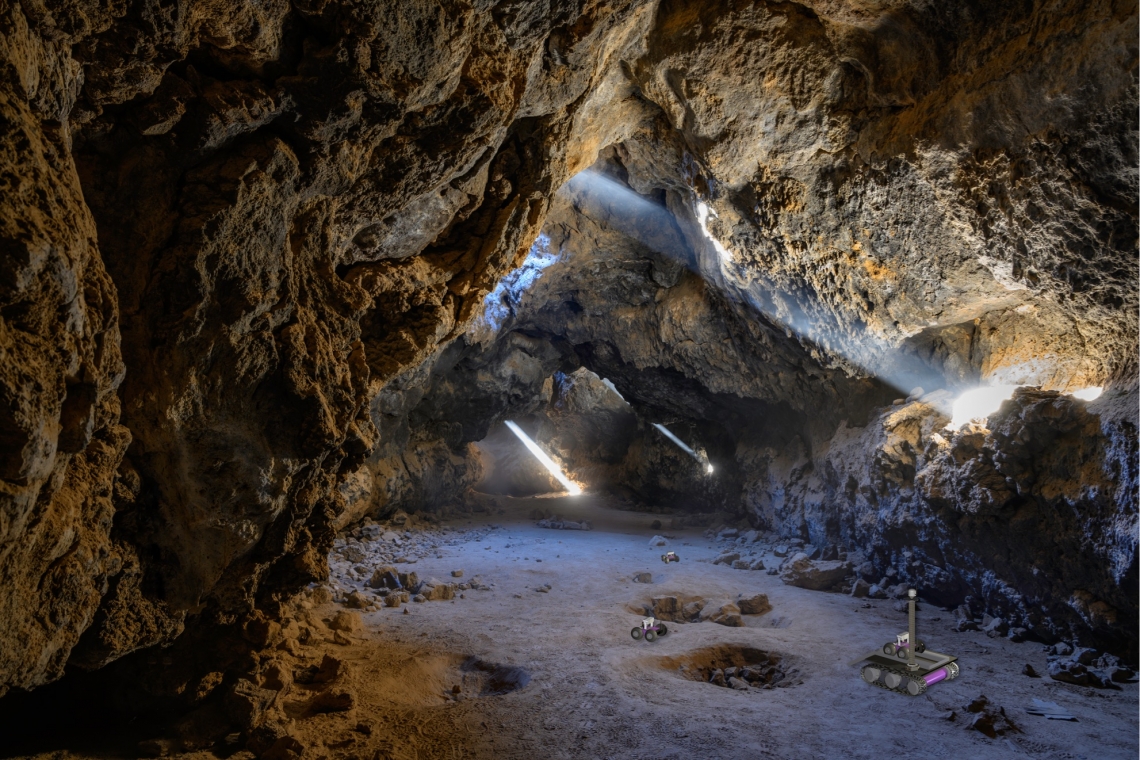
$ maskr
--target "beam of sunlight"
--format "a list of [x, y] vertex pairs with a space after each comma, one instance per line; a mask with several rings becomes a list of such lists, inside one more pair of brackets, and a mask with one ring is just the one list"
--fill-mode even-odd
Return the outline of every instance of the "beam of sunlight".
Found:
[[844, 325], [834, 305], [829, 306], [808, 285], [795, 293], [768, 281], [762, 271], [741, 267], [733, 254], [708, 228], [707, 219], [719, 216], [707, 202], [697, 199], [693, 210], [698, 225], [717, 253], [720, 265], [717, 276], [704, 278], [711, 284], [719, 281], [722, 294], [758, 312], [790, 338], [795, 336], [821, 366], [841, 366], [848, 374], [874, 377], [904, 394], [917, 387], [942, 387], [946, 380], [936, 370], [863, 326], [853, 329]]
[[524, 444], [531, 452], [562, 485], [571, 495], [581, 495], [582, 489], [576, 484], [567, 478], [551, 458], [513, 421], [507, 420], [505, 424]]
[[1091, 401], [1095, 400], [1101, 396], [1103, 389], [1101, 386], [1094, 386], [1075, 391], [1070, 394], [1075, 398], [1086, 401]]
[[674, 215], [666, 206], [649, 200], [618, 180], [593, 170], [584, 170], [567, 181], [560, 190], [584, 216], [605, 225], [638, 242], [651, 250], [690, 267], [690, 253]]
[[956, 431], [971, 421], [983, 422], [992, 414], [998, 410], [1003, 402], [1012, 397], [1013, 393], [1019, 386], [1003, 385], [976, 388], [962, 394], [953, 402], [952, 419], [945, 429]]
[[697, 221], [704, 235], [713, 245], [719, 256], [722, 263], [729, 263], [732, 259], [732, 255], [727, 249], [710, 231], [707, 225], [707, 221], [710, 216], [717, 217], [716, 211], [712, 209], [703, 201], [698, 201], [697, 206]]
[[[836, 361], [847, 365], [846, 370], [876, 377], [904, 393], [917, 386], [940, 387], [927, 368], [904, 367], [901, 352], [867, 331], [860, 335], [853, 335], [842, 327], [838, 318], [819, 303], [810, 315], [804, 300], [811, 297], [805, 293], [789, 293], [763, 280], [762, 273], [741, 268], [732, 251], [714, 235], [708, 226], [709, 219], [719, 217], [710, 201], [694, 198], [693, 217], [701, 236], [716, 251], [719, 271], [704, 272], [698, 262], [696, 271], [708, 285], [733, 301], [762, 314], [767, 320], [787, 335], [812, 344], [808, 348], [823, 365]], [[598, 215], [599, 219], [630, 238], [691, 268], [693, 263], [677, 219], [669, 209], [644, 197], [625, 184], [600, 172], [588, 169], [577, 174], [564, 185], [563, 191], [574, 194], [574, 202], [586, 216]]]
[[658, 423], [652, 423], [659, 431], [695, 460], [706, 468], [706, 473], [711, 475], [714, 471], [714, 467], [703, 454], [695, 451], [664, 426]]
[[496, 334], [510, 318], [514, 316], [523, 297], [541, 277], [544, 270], [559, 260], [561, 256], [561, 250], [551, 250], [551, 242], [547, 233], [540, 233], [533, 244], [521, 266], [504, 276], [485, 297], [483, 311], [472, 327], [472, 333], [478, 341], [479, 337]]
[[[717, 201], [692, 194], [686, 201], [674, 194], [670, 203], [662, 204], [642, 195], [620, 179], [589, 168], [572, 177], [560, 191], [573, 194], [573, 203], [583, 214], [605, 224], [697, 273], [708, 286], [742, 309], [761, 315], [770, 325], [801, 344], [808, 354], [823, 367], [840, 370], [853, 377], [873, 377], [905, 396], [919, 387], [931, 390], [956, 386], [954, 381], [921, 354], [922, 335], [907, 333], [891, 336], [879, 333], [854, 306], [819, 291], [809, 281], [793, 276], [776, 282], [763, 268], [749, 264], [711, 230], [709, 219], [723, 217], [716, 209]], [[1050, 368], [1042, 364], [1040, 371], [984, 379], [995, 384], [1033, 384], [1033, 379]], [[716, 256], [694, 254], [694, 249], [706, 245]], [[945, 326], [929, 322], [927, 330]]]

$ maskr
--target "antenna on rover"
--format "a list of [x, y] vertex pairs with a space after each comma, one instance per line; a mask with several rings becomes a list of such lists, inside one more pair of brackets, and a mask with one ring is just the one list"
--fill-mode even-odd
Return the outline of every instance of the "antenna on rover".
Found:
[[907, 667], [908, 671], [916, 671], [919, 667], [916, 662], [915, 653], [917, 646], [915, 613], [916, 611], [916, 590], [912, 588], [908, 590], [908, 604], [909, 608], [908, 612], [909, 622], [908, 630], [909, 636], [909, 645], [907, 648]]

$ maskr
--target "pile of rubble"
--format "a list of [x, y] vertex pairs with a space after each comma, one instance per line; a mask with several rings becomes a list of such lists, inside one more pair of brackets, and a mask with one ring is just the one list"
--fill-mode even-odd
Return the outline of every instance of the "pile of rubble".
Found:
[[742, 595], [734, 601], [711, 602], [703, 597], [666, 595], [656, 596], [646, 603], [636, 603], [629, 605], [630, 611], [647, 616], [651, 616], [663, 621], [679, 623], [712, 622], [731, 627], [744, 627], [743, 615], [759, 615], [768, 612], [772, 609], [766, 594]]
[[720, 686], [742, 691], [750, 691], [786, 687], [803, 683], [797, 670], [784, 671], [779, 665], [778, 657], [770, 655], [767, 661], [748, 665], [741, 667], [732, 666], [721, 669], [712, 669], [708, 675], [707, 682]]
[[774, 533], [751, 530], [742, 533], [738, 528], [726, 527], [717, 532], [710, 530], [705, 532], [705, 537], [722, 545], [722, 553], [713, 560], [713, 564], [722, 564], [736, 569], [757, 571], [764, 570], [770, 575], [779, 575], [783, 582], [794, 586], [816, 590], [838, 590], [846, 592], [851, 590], [853, 565], [848, 561], [846, 549], [834, 545], [818, 546], [807, 544], [801, 539], [780, 540]]
[[1076, 646], [1063, 642], [1044, 647], [1048, 655], [1048, 674], [1054, 680], [1078, 685], [1104, 689], [1121, 690], [1117, 684], [1133, 679], [1137, 673], [1123, 664], [1119, 658], [1110, 654], [1099, 654], [1095, 649]]
[[[499, 529], [497, 525], [468, 529], [436, 526], [431, 516], [413, 517], [400, 512], [384, 524], [369, 521], [336, 539], [329, 560], [332, 598], [350, 608], [368, 611], [388, 607], [398, 607], [409, 602], [444, 601], [464, 597], [467, 590], [489, 590], [493, 587], [477, 576], [465, 581], [442, 581], [432, 576], [421, 580], [415, 571], [399, 570], [394, 565], [407, 565], [429, 556], [442, 557], [441, 548], [484, 538], [491, 531]], [[451, 571], [455, 579], [463, 578], [462, 569]]]

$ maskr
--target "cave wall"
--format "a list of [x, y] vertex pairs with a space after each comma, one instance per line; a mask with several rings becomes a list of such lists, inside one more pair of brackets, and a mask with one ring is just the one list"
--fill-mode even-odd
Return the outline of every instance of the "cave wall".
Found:
[[613, 77], [613, 59], [638, 46], [654, 9], [633, 3], [192, 3], [177, 5], [141, 2], [8, 4], [0, 6], [5, 159], [5, 343], [5, 473], [2, 634], [21, 645], [6, 649], [0, 667], [0, 692], [58, 679], [81, 632], [71, 664], [90, 668], [179, 635], [187, 615], [199, 625], [231, 624], [272, 597], [327, 574], [326, 557], [353, 471], [378, 445], [370, 408], [385, 384], [409, 383], [465, 328], [485, 294], [527, 252], [555, 189], [602, 144], [621, 138], [631, 107], [613, 121], [606, 109], [624, 103], [626, 87]]
[[[917, 378], [1012, 382], [1061, 391], [1097, 383], [1126, 394], [1136, 373], [1137, 7], [1128, 1], [918, 4], [909, 2], [474, 2], [86, 2], [0, 3], [0, 268], [0, 393], [0, 637], [0, 693], [56, 680], [68, 665], [88, 669], [210, 626], [231, 626], [324, 573], [334, 531], [370, 508], [442, 498], [435, 471], [462, 486], [480, 477], [467, 449], [503, 411], [535, 405], [534, 380], [583, 365], [612, 380], [634, 407], [690, 421], [757, 480], [755, 515], [777, 514], [761, 494], [793, 485], [794, 471], [764, 452], [799, 448], [815, 463], [841, 423], [875, 439], [878, 408]], [[527, 329], [491, 329], [482, 322], [500, 281], [526, 259], [545, 224], [556, 248], [590, 247], [598, 285], [545, 304]], [[553, 209], [557, 190], [608, 148], [615, 179], [674, 220], [631, 236], [618, 215]], [[442, 412], [466, 394], [437, 392], [463, 361], [475, 372], [506, 333], [532, 341], [504, 377], [491, 371], [457, 418]], [[1077, 491], [1058, 501], [1048, 488], [1032, 498], [1061, 510], [1088, 503], [1119, 525], [1112, 574], [1135, 554], [1135, 500]], [[1127, 428], [1104, 422], [1093, 446], [1121, 494], [1136, 486]], [[1080, 572], [1044, 593], [1135, 616]], [[951, 481], [974, 471], [929, 455]]]

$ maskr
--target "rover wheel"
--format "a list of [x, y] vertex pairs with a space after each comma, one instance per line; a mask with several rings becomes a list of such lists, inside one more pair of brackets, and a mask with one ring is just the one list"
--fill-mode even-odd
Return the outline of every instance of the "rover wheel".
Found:
[[889, 656], [895, 654], [895, 647], [892, 643], [884, 644], [882, 649], [883, 653]]
[[889, 689], [897, 689], [903, 681], [903, 677], [895, 672], [888, 671], [883, 674], [883, 681]]
[[863, 680], [869, 684], [874, 684], [879, 678], [882, 672], [880, 669], [870, 665], [868, 665], [863, 667], [861, 673]]
[[926, 650], [926, 646], [924, 641], [918, 640], [915, 651], [918, 653], [924, 653]]
[[663, 624], [660, 624], [658, 627], [657, 635], [662, 636], [666, 635], [667, 631], [667, 627]]
[[633, 628], [631, 631], [631, 637], [635, 640], [640, 640], [642, 637], [642, 628]]
[[907, 659], [907, 647], [899, 647], [896, 651], [896, 656], [901, 659]]
[[648, 630], [644, 632], [644, 637], [646, 641], [651, 642], [657, 638], [657, 634], [652, 630]]

